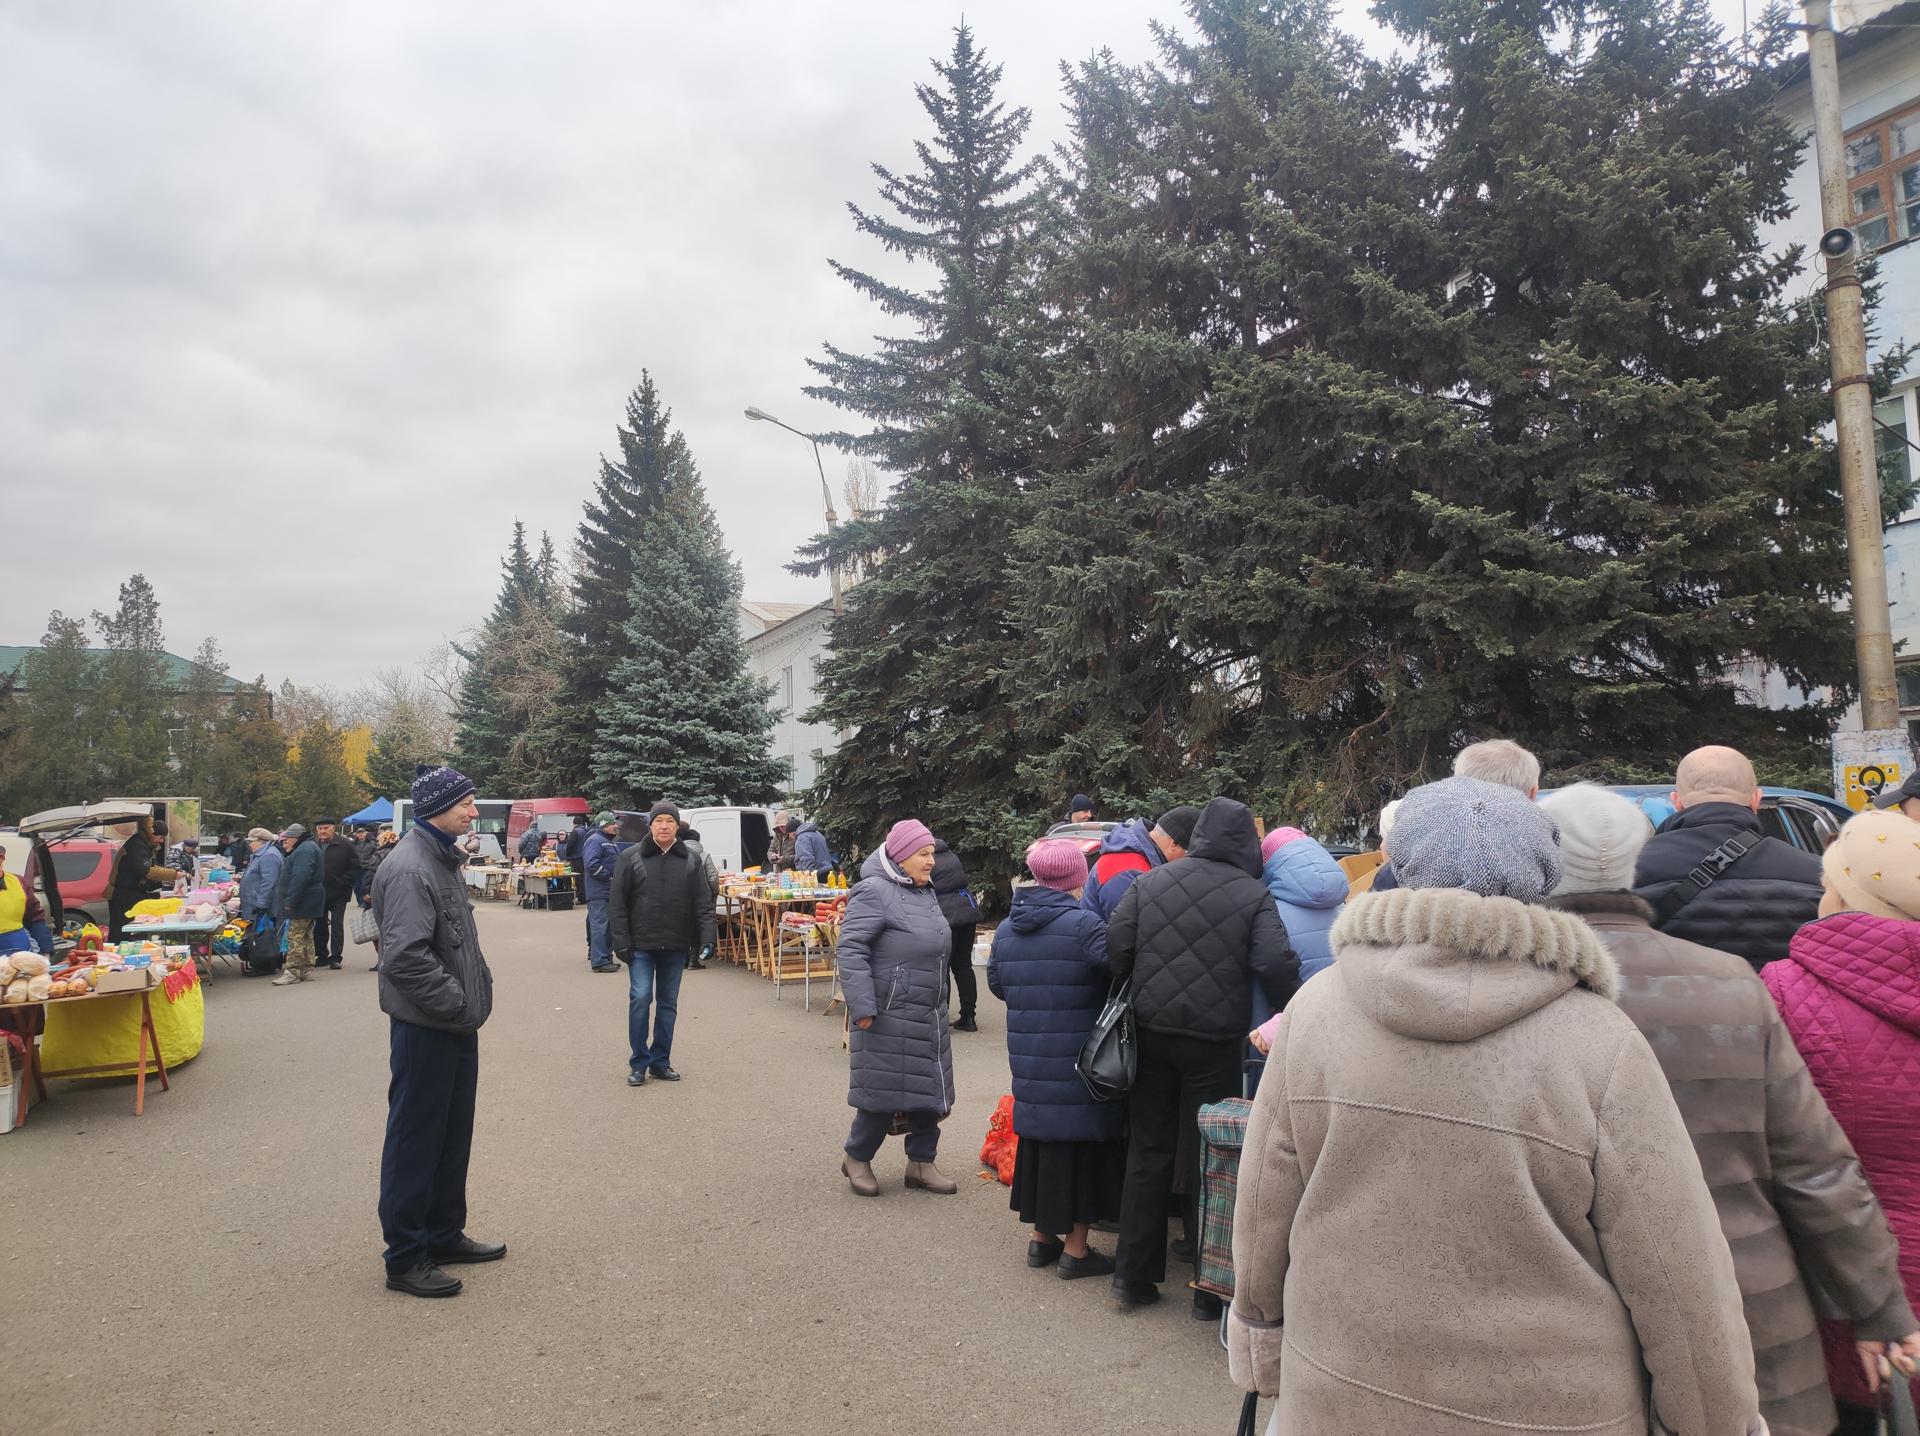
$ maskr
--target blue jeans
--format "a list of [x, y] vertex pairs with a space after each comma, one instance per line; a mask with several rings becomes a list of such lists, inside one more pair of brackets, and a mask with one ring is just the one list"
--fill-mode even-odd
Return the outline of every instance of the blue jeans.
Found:
[[[657, 1071], [669, 1067], [674, 1029], [677, 1017], [677, 999], [688, 957], [687, 950], [634, 950], [629, 968], [629, 1005], [630, 1067], [635, 1072]], [[649, 1041], [649, 1008], [657, 998], [657, 1002]]]
[[588, 953], [590, 964], [595, 967], [604, 967], [613, 965], [609, 944], [609, 899], [588, 899], [586, 920], [588, 937]]

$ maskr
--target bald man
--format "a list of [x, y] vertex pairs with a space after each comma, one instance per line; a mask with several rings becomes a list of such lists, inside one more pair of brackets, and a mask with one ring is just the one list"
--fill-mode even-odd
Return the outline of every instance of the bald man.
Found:
[[1740, 956], [1756, 969], [1786, 956], [1793, 933], [1816, 916], [1822, 893], [1820, 860], [1778, 839], [1762, 835], [1758, 814], [1761, 797], [1752, 763], [1736, 749], [1717, 745], [1695, 749], [1680, 762], [1671, 799], [1676, 810], [1643, 849], [1636, 869], [1634, 893], [1654, 907], [1654, 926], [1672, 936]]

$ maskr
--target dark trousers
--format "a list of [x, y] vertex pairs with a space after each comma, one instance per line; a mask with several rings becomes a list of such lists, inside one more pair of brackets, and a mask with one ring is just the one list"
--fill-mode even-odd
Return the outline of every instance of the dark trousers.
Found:
[[973, 949], [977, 928], [974, 923], [953, 927], [949, 959], [949, 968], [959, 999], [959, 1015], [961, 1019], [972, 1019], [975, 1015], [978, 997], [977, 977], [973, 963]]
[[[1199, 1105], [1240, 1094], [1240, 1067], [1244, 1038], [1206, 1040], [1157, 1034], [1143, 1029], [1138, 1034], [1137, 1074], [1128, 1101], [1130, 1133], [1116, 1254], [1116, 1280], [1159, 1283], [1166, 1275], [1167, 1221], [1182, 1127], [1196, 1125]], [[1190, 1192], [1183, 1197], [1184, 1215], [1191, 1231], [1193, 1196]]]
[[401, 1274], [433, 1250], [454, 1244], [465, 1230], [466, 1184], [475, 1112], [478, 1063], [477, 1033], [451, 1033], [392, 1019], [389, 1112], [382, 1158], [378, 1212], [386, 1242], [385, 1261], [389, 1274]]
[[[849, 1136], [844, 1146], [845, 1153], [856, 1160], [870, 1162], [883, 1144], [893, 1119], [894, 1113], [855, 1109]], [[906, 1112], [909, 1128], [905, 1138], [906, 1155], [910, 1161], [928, 1163], [936, 1159], [942, 1114], [930, 1110]]]
[[315, 961], [338, 963], [343, 960], [346, 937], [346, 909], [352, 899], [350, 893], [337, 898], [327, 897], [323, 914], [316, 920], [313, 939]]

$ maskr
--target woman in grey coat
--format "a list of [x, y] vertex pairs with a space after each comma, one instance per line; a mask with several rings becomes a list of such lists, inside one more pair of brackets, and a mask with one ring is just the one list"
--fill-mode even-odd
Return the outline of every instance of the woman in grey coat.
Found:
[[880, 1188], [871, 1163], [898, 1112], [907, 1120], [905, 1185], [953, 1195], [959, 1188], [935, 1166], [940, 1121], [955, 1105], [947, 1011], [950, 928], [931, 886], [935, 837], [918, 819], [895, 823], [883, 847], [866, 861], [849, 901], [836, 953], [851, 1025], [849, 1102], [855, 1112], [841, 1168], [857, 1195], [878, 1196]]

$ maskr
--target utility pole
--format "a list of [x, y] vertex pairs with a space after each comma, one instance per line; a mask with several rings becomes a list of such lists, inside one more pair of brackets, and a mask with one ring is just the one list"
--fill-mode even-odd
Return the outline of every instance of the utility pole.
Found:
[[[1857, 238], [1839, 254], [1826, 253], [1825, 305], [1829, 327], [1833, 396], [1851, 580], [1851, 610], [1855, 631], [1863, 726], [1867, 733], [1895, 732], [1901, 752], [1908, 746], [1900, 725], [1884, 558], [1884, 530], [1875, 455], [1862, 288], [1858, 275], [1859, 247]], [[1850, 198], [1846, 173], [1836, 46], [1831, 0], [1805, 0], [1815, 141], [1824, 225], [1829, 232], [1849, 228]]]

